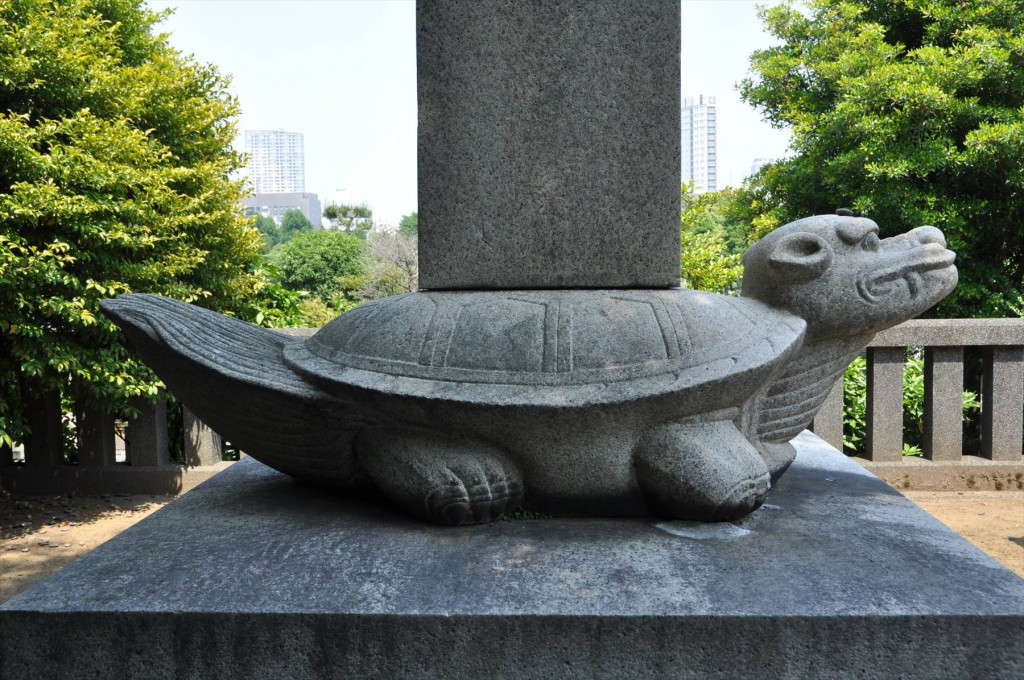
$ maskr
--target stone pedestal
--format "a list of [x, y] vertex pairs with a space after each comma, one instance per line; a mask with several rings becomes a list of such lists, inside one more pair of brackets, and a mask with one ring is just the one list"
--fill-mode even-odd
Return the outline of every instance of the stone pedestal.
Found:
[[738, 523], [708, 524], [640, 519], [521, 520], [465, 529], [424, 525], [401, 517], [381, 504], [357, 504], [311, 489], [248, 458], [0, 608], [0, 677], [270, 678], [439, 677], [679, 678], [788, 677], [1020, 678], [1024, 673], [1024, 583], [869, 473], [807, 433], [797, 440], [798, 458], [764, 507]]

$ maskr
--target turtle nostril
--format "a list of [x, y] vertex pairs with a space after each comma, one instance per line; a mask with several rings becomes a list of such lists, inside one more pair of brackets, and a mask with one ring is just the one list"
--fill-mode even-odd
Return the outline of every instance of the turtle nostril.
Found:
[[913, 230], [911, 233], [919, 243], [924, 244], [936, 243], [944, 247], [946, 246], [946, 241], [942, 232], [938, 228], [931, 226], [923, 226]]

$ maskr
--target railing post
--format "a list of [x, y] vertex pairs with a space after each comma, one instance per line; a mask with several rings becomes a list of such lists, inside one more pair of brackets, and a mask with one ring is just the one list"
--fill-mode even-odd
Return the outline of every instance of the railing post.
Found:
[[157, 466], [170, 464], [167, 430], [167, 412], [166, 403], [161, 395], [160, 399], [154, 404], [141, 397], [132, 400], [132, 406], [139, 409], [140, 415], [126, 425], [126, 436], [127, 462], [134, 466]]
[[843, 409], [844, 405], [843, 396], [843, 377], [841, 374], [822, 404], [812, 423], [812, 431], [823, 440], [840, 451], [843, 451]]
[[200, 466], [209, 466], [222, 462], [222, 444], [220, 436], [199, 419], [187, 408], [183, 408], [184, 451], [185, 463], [188, 467]]
[[897, 461], [902, 460], [903, 428], [902, 416], [903, 408], [902, 392], [905, 351], [905, 347], [874, 347], [867, 350], [867, 393], [865, 455], [871, 461]]
[[26, 400], [25, 406], [30, 432], [24, 440], [25, 465], [35, 467], [54, 467], [63, 464], [63, 445], [62, 418], [59, 391], [48, 391], [41, 396]]
[[78, 461], [80, 466], [104, 467], [116, 464], [115, 427], [114, 418], [98, 407], [90, 406], [76, 405], [75, 416], [78, 451]]
[[964, 379], [963, 348], [954, 346], [926, 347], [924, 354], [924, 429], [922, 443], [923, 455], [932, 461], [959, 461], [962, 457], [963, 426], [962, 421], [963, 404], [962, 399]]
[[994, 346], [985, 348], [982, 394], [982, 456], [995, 461], [1019, 461], [1022, 454], [1022, 414], [1024, 410], [1024, 346]]

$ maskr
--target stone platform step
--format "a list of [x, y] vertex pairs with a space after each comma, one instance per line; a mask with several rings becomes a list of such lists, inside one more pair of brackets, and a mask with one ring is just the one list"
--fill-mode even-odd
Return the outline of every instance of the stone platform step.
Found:
[[504, 521], [485, 527], [454, 528], [420, 525], [380, 506], [361, 506], [304, 486], [247, 458], [0, 608], [0, 677], [266, 678], [445, 677], [669, 678], [788, 677], [1024, 678], [1024, 582], [850, 460], [807, 432], [798, 439], [798, 459], [762, 508], [741, 522], [711, 525], [650, 519], [567, 519]]

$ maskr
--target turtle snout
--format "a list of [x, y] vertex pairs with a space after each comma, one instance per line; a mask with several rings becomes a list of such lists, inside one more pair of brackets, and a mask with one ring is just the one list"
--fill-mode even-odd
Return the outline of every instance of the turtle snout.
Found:
[[922, 226], [912, 230], [909, 234], [913, 240], [922, 245], [935, 244], [945, 248], [947, 244], [942, 231], [935, 227], [931, 226]]

